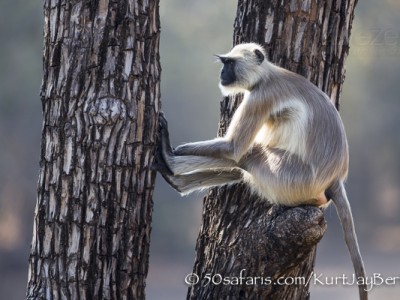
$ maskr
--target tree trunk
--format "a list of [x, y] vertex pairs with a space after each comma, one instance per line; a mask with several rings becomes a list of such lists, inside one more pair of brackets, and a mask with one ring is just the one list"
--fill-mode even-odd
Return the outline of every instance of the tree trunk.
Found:
[[44, 5], [45, 24], [44, 29], [44, 73], [41, 94], [44, 118], [37, 204], [35, 214], [32, 247], [29, 262], [29, 273], [27, 299], [144, 299], [145, 280], [148, 270], [148, 263], [152, 208], [152, 197], [155, 175], [148, 167], [153, 163], [160, 95], [159, 32], [159, 1], [122, 0], [118, 1], [98, 0], [83, 1], [45, 0]]
[[[307, 281], [312, 275], [315, 259], [316, 245], [323, 236], [326, 228], [322, 210], [315, 207], [304, 207], [288, 208], [273, 206], [249, 193], [244, 185], [212, 189], [204, 200], [203, 222], [196, 246], [197, 255], [194, 267], [193, 285], [189, 287], [187, 299], [309, 299], [309, 285]], [[257, 42], [265, 46], [270, 61], [306, 77], [326, 92], [338, 108], [340, 94], [345, 72], [344, 65], [349, 49], [349, 39], [356, 0], [297, 1], [293, 0], [239, 0], [234, 29], [234, 44], [245, 42]], [[230, 119], [241, 100], [239, 96], [233, 99], [226, 98], [221, 101], [221, 117], [219, 135], [223, 135]]]

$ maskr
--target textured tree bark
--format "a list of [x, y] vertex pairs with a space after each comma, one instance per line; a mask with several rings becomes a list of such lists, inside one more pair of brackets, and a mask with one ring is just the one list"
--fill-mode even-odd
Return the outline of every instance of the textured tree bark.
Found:
[[98, 0], [83, 1], [45, 0], [44, 5], [45, 24], [44, 29], [44, 73], [41, 94], [44, 117], [37, 204], [35, 214], [32, 247], [29, 262], [29, 273], [27, 299], [144, 299], [145, 280], [148, 270], [148, 263], [152, 208], [152, 197], [155, 175], [149, 168], [152, 163], [156, 141], [157, 121], [160, 100], [159, 27], [159, 1], [122, 0], [118, 1]]
[[[249, 193], [243, 185], [212, 189], [204, 200], [203, 221], [196, 247], [197, 255], [193, 271], [199, 277], [199, 282], [189, 287], [187, 299], [309, 299], [309, 285], [306, 280], [312, 275], [316, 250], [316, 245], [323, 236], [326, 228], [322, 210], [312, 207], [285, 208], [273, 206]], [[265, 46], [270, 60], [283, 67], [303, 75], [325, 91], [338, 108], [340, 94], [345, 74], [344, 64], [349, 50], [349, 39], [356, 0], [299, 1], [295, 0], [239, 0], [234, 29], [234, 44], [245, 42], [257, 42]], [[226, 98], [221, 101], [221, 117], [219, 135], [223, 134], [235, 110], [241, 101], [240, 96], [233, 99]], [[282, 277], [288, 279], [287, 284], [282, 284]], [[301, 278], [293, 283], [296, 277]]]

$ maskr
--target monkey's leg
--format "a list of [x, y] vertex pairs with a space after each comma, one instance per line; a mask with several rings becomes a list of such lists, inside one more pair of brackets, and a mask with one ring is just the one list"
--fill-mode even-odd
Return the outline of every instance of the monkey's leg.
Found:
[[162, 174], [165, 179], [172, 187], [183, 195], [188, 194], [196, 190], [200, 190], [211, 187], [220, 185], [237, 183], [242, 181], [242, 171], [237, 168], [228, 170], [213, 170], [196, 172], [188, 174], [180, 175]]
[[230, 169], [238, 166], [235, 161], [227, 159], [220, 159], [211, 157], [199, 156], [168, 156], [166, 162], [169, 168], [173, 174], [178, 175], [194, 172], [213, 169]]
[[211, 157], [190, 155], [184, 156], [179, 156], [175, 155], [170, 143], [168, 128], [167, 122], [162, 112], [160, 112], [159, 143], [158, 147], [161, 148], [161, 154], [166, 166], [173, 174], [177, 175], [192, 172], [198, 170], [203, 170], [219, 168], [230, 168], [237, 167], [237, 163], [234, 160]]
[[189, 193], [195, 190], [202, 189], [213, 186], [226, 184], [238, 182], [242, 180], [242, 171], [237, 168], [226, 168], [222, 170], [220, 168], [219, 170], [215, 169], [211, 170], [195, 172], [189, 174], [177, 175], [173, 174], [163, 158], [162, 151], [159, 147], [157, 147], [155, 165], [155, 167], [163, 177], [174, 189], [183, 194]]
[[179, 187], [181, 194], [188, 194], [196, 190], [201, 190], [207, 188], [229, 184], [237, 183], [242, 181], [242, 172], [239, 168], [235, 168], [228, 171], [224, 170], [211, 170], [207, 171], [195, 172], [194, 173], [175, 176], [172, 180]]
[[319, 206], [325, 203], [324, 187], [321, 187], [315, 180], [312, 168], [298, 157], [280, 149], [263, 147], [255, 145], [239, 162], [239, 167], [246, 171], [244, 180], [256, 189], [262, 195], [270, 201], [279, 204], [288, 206], [309, 205]]

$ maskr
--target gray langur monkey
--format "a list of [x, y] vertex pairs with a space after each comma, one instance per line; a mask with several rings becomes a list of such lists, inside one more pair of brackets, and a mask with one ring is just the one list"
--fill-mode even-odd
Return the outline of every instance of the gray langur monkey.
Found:
[[167, 123], [162, 113], [160, 117], [160, 139], [156, 167], [170, 185], [183, 195], [199, 189], [244, 181], [254, 191], [272, 203], [288, 206], [310, 205], [321, 206], [333, 199], [343, 228], [345, 240], [349, 250], [359, 285], [360, 300], [368, 300], [365, 281], [365, 271], [357, 240], [350, 206], [345, 191], [344, 184], [348, 171], [348, 148], [345, 130], [338, 112], [326, 94], [303, 77], [274, 65], [265, 59], [265, 50], [257, 44], [249, 43], [235, 46], [229, 53], [217, 56], [223, 64], [219, 86], [224, 96], [230, 96], [241, 93], [245, 96], [234, 114], [225, 136], [210, 140], [183, 144], [174, 149], [170, 145]]

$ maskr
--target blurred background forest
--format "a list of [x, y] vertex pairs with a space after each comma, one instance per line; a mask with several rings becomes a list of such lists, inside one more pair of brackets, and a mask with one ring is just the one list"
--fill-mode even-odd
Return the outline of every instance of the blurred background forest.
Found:
[[[383, 276], [400, 276], [400, 76], [400, 2], [396, 0], [363, 0], [358, 3], [351, 39], [345, 84], [341, 100], [341, 112], [348, 134], [351, 158], [349, 179], [347, 184], [361, 246], [368, 273], [379, 273]], [[0, 175], [0, 299], [24, 299], [38, 175], [41, 126], [41, 105], [39, 95], [42, 72], [42, 5], [41, 1], [3, 0], [0, 5]], [[170, 0], [161, 2], [162, 107], [169, 121], [173, 144], [211, 138], [216, 135], [219, 112], [220, 94], [217, 85], [220, 65], [215, 62], [213, 54], [227, 51], [231, 48], [236, 1], [228, 0]], [[154, 206], [150, 268], [147, 286], [148, 299], [184, 299], [186, 295], [185, 275], [191, 272], [195, 253], [194, 247], [201, 222], [202, 206], [202, 195], [198, 194], [183, 198], [169, 188], [161, 178], [157, 178]], [[328, 276], [339, 276], [353, 273], [334, 208], [330, 207], [326, 213], [328, 231], [319, 246], [315, 272]], [[312, 286], [312, 299], [357, 299], [356, 287], [330, 287]], [[394, 286], [378, 286], [371, 292], [371, 299], [399, 300], [400, 278]]]

